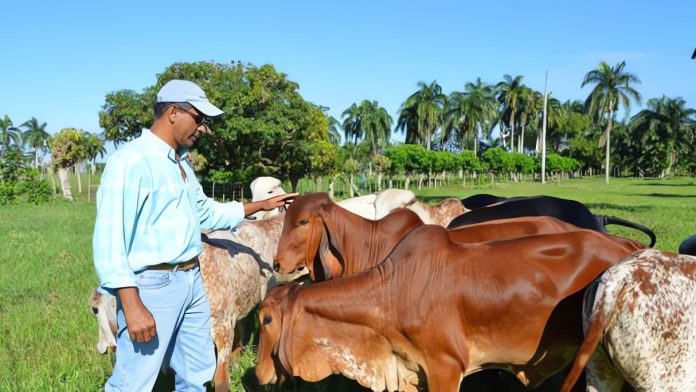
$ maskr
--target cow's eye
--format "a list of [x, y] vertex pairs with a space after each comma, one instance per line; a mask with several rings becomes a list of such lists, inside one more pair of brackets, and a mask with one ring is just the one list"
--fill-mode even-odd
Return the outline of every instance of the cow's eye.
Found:
[[262, 322], [263, 325], [267, 325], [271, 323], [272, 321], [272, 317], [269, 315], [264, 315]]
[[304, 220], [300, 220], [299, 223], [300, 225], [304, 225], [309, 223], [309, 220], [307, 219], [302, 219]]

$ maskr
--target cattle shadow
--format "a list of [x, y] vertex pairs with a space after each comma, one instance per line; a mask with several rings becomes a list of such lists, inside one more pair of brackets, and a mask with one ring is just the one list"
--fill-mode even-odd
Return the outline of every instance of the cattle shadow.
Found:
[[[259, 384], [255, 374], [255, 367], [247, 369], [242, 377], [242, 384], [245, 392], [371, 392], [370, 388], [365, 388], [355, 381], [339, 375], [333, 375], [319, 382], [308, 382], [299, 378], [295, 378], [282, 384], [267, 385], [263, 386]], [[549, 379], [536, 389], [527, 389], [513, 374], [502, 370], [489, 369], [468, 376], [463, 379], [459, 389], [460, 392], [488, 392], [492, 391], [499, 392], [554, 392], [559, 390], [564, 378], [562, 373]], [[584, 391], [583, 387], [573, 389], [574, 392]]]
[[642, 205], [630, 206], [618, 204], [596, 202], [598, 203], [584, 203], [585, 206], [592, 211], [595, 209], [608, 209], [624, 211], [629, 212], [645, 212], [656, 209], [654, 206]]
[[642, 194], [643, 196], [647, 196], [663, 198], [696, 198], [696, 195], [673, 194], [665, 193], [648, 193], [646, 194]]
[[338, 392], [371, 392], [371, 389], [363, 387], [355, 381], [339, 375], [332, 375], [318, 382], [308, 382], [296, 377], [282, 384], [278, 384], [263, 386], [259, 384], [255, 374], [255, 366], [246, 370], [242, 378], [242, 383], [243, 387], [246, 392]]
[[695, 186], [696, 184], [696, 183], [692, 182], [686, 183], [661, 183], [663, 182], [655, 183], [651, 183], [647, 182], [649, 183], [634, 184], [637, 186], [659, 186], [674, 187], [678, 187]]

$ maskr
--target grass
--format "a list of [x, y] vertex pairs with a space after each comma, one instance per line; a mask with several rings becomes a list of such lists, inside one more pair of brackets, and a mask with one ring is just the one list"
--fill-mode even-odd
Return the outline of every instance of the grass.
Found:
[[[87, 305], [89, 295], [97, 283], [92, 264], [91, 241], [95, 215], [94, 192], [91, 203], [87, 203], [86, 182], [83, 178], [83, 194], [78, 194], [75, 185], [76, 203], [59, 201], [39, 206], [24, 204], [0, 206], [0, 311], [0, 391], [32, 391], [36, 390], [85, 391], [100, 390], [111, 372], [112, 358], [98, 354], [95, 348], [97, 333], [95, 322]], [[478, 193], [490, 193], [503, 196], [544, 194], [579, 200], [589, 206], [594, 213], [612, 215], [637, 222], [652, 228], [658, 236], [657, 249], [675, 251], [682, 240], [696, 231], [696, 180], [689, 178], [666, 180], [645, 180], [615, 179], [607, 186], [600, 177], [541, 185], [537, 183], [502, 183], [485, 186], [456, 186], [416, 191], [420, 197], [433, 202], [448, 196], [463, 197]], [[243, 383], [254, 382], [250, 372], [256, 362], [253, 346], [248, 346], [237, 364], [232, 366], [232, 388], [236, 391], [244, 390]], [[640, 240], [645, 239], [631, 230], [621, 234]], [[342, 388], [330, 386], [324, 388], [334, 391]], [[308, 386], [297, 390], [309, 390]]]

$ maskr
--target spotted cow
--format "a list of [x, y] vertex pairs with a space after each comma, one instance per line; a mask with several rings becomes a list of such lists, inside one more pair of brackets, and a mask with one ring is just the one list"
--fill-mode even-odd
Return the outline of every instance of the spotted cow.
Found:
[[590, 298], [586, 296], [586, 303], [592, 308], [588, 326], [586, 321], [586, 336], [562, 389], [568, 391], [587, 363], [587, 387], [598, 391], [619, 392], [626, 382], [637, 391], [696, 391], [696, 299], [696, 257], [681, 255], [653, 250], [644, 250], [635, 253], [604, 272], [597, 286], [597, 293], [593, 306]]

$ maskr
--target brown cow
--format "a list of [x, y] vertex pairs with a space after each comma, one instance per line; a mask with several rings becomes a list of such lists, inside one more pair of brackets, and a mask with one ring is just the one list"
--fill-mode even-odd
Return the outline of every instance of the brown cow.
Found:
[[[319, 193], [301, 199], [310, 201], [302, 204], [294, 210], [315, 209], [324, 219], [315, 219], [310, 226], [312, 234], [307, 245], [303, 247], [302, 253], [304, 257], [292, 266], [276, 265], [276, 271], [292, 272], [305, 265], [309, 270], [310, 278], [315, 281], [321, 281], [344, 275], [351, 275], [365, 270], [385, 259], [400, 240], [414, 228], [423, 224], [416, 213], [408, 209], [400, 208], [380, 220], [375, 221], [364, 218], [338, 206], [324, 194]], [[344, 246], [344, 240], [351, 238], [351, 247]], [[316, 200], [321, 204], [315, 204], [312, 200]], [[280, 242], [277, 247], [285, 247]], [[291, 230], [283, 230], [284, 234]]]
[[[360, 274], [298, 288], [294, 285], [271, 292], [262, 303], [259, 315], [261, 329], [257, 375], [261, 383], [274, 382], [278, 373], [298, 376], [309, 381], [320, 380], [332, 373], [340, 373], [374, 390], [412, 390], [414, 385], [425, 386], [432, 392], [456, 391], [463, 377], [485, 368], [498, 368], [510, 371], [526, 386], [536, 386], [569, 363], [583, 339], [581, 321], [582, 289], [612, 264], [638, 249], [636, 245], [616, 241], [600, 233], [584, 230], [473, 244], [453, 243], [444, 227], [425, 225], [412, 230], [380, 265]], [[314, 223], [302, 215], [284, 224], [309, 230]], [[299, 250], [279, 247], [280, 252]]]
[[[283, 272], [292, 272], [304, 266], [309, 268], [311, 280], [320, 281], [342, 276], [353, 275], [373, 267], [383, 261], [406, 234], [422, 223], [414, 213], [405, 209], [399, 209], [378, 221], [368, 220], [339, 207], [329, 199], [326, 194], [317, 193], [297, 198], [287, 213], [283, 231], [279, 244], [283, 257], [277, 258], [276, 270]], [[455, 242], [468, 243], [509, 239], [532, 234], [548, 234], [579, 229], [575, 226], [550, 217], [538, 216], [496, 220], [448, 230], [451, 240]], [[289, 222], [301, 222], [305, 220], [309, 221], [306, 225], [289, 224]], [[615, 241], [625, 241], [616, 237]]]

